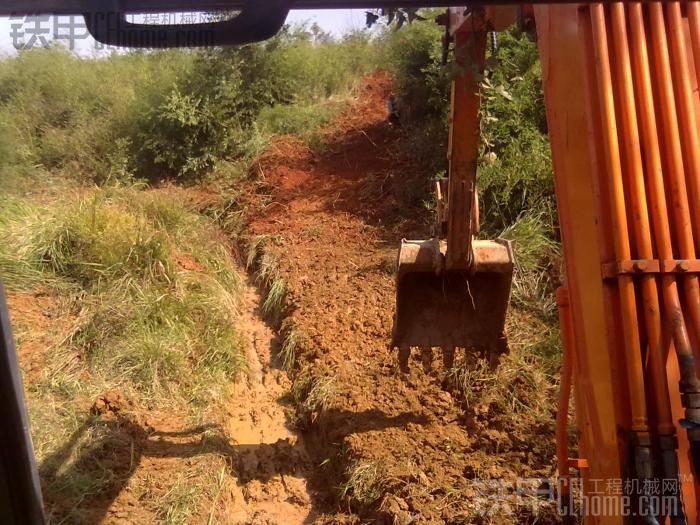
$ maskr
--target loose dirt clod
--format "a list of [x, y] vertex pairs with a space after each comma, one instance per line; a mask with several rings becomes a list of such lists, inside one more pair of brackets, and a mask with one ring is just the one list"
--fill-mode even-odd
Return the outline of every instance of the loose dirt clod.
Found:
[[103, 418], [114, 417], [126, 410], [132, 409], [133, 405], [120, 391], [108, 391], [97, 398], [94, 403], [92, 409], [93, 414], [102, 416]]

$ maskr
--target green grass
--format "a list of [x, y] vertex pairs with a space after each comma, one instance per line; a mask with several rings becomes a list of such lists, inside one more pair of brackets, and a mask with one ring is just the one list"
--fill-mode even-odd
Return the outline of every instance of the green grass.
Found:
[[306, 138], [318, 128], [330, 121], [339, 108], [324, 103], [305, 105], [277, 105], [263, 109], [258, 116], [258, 123], [265, 132], [276, 135], [298, 135]]
[[287, 291], [285, 279], [281, 276], [279, 257], [269, 246], [275, 239], [269, 236], [257, 236], [247, 240], [246, 267], [254, 272], [257, 284], [261, 287], [264, 295], [263, 301], [260, 307], [263, 316], [274, 323], [281, 323]]
[[[51, 516], [77, 523], [88, 520], [80, 502], [128, 480], [129, 473], [97, 461], [110, 446], [124, 449], [118, 429], [89, 414], [92, 402], [107, 391], [120, 391], [133, 405], [133, 411], [156, 410], [180, 415], [184, 425], [216, 416], [211, 411], [228, 396], [228, 387], [246, 367], [243, 344], [235, 326], [241, 282], [228, 249], [213, 220], [186, 206], [175, 190], [163, 192], [124, 187], [120, 188], [83, 190], [64, 195], [58, 202], [10, 196], [0, 204], [0, 272], [10, 294], [42, 294], [50, 299], [53, 314], [47, 328], [18, 322], [20, 341], [42, 343], [35, 352], [44, 365], [25, 377], [36, 455], [43, 469], [56, 465], [62, 471], [44, 486]], [[159, 517], [163, 523], [187, 523], [195, 484], [184, 482], [171, 490], [165, 513]], [[69, 443], [72, 447], [57, 458], [56, 454]]]
[[293, 372], [296, 363], [297, 355], [301, 350], [305, 342], [305, 335], [300, 329], [295, 326], [290, 318], [286, 318], [282, 323], [280, 331], [282, 338], [282, 344], [279, 354], [284, 370], [288, 372]]
[[515, 260], [515, 267], [512, 290], [512, 303], [517, 306], [537, 312], [540, 316], [556, 323], [556, 301], [554, 295], [555, 289], [560, 280], [561, 249], [559, 243], [555, 239], [555, 232], [544, 216], [531, 214], [523, 216], [500, 233], [500, 237], [513, 241]]
[[279, 320], [281, 317], [286, 294], [286, 281], [281, 277], [276, 275], [269, 278], [269, 284], [265, 298], [261, 306], [261, 310], [266, 317], [273, 320]]

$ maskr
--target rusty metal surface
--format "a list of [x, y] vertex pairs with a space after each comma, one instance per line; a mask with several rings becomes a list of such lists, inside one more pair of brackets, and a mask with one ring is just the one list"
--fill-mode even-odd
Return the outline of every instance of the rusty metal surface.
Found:
[[446, 245], [442, 242], [438, 253], [434, 241], [403, 241], [399, 254], [399, 266], [397, 276], [397, 300], [392, 343], [393, 347], [440, 347], [449, 349], [459, 347], [499, 353], [508, 349], [504, 333], [505, 317], [509, 301], [513, 267], [513, 254], [509, 241], [474, 241], [474, 249], [476, 265], [474, 271], [440, 271]]

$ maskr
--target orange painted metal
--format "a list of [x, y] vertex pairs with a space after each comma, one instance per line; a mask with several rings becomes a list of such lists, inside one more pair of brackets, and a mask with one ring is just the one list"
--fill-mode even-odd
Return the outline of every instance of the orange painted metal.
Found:
[[[610, 186], [610, 205], [612, 221], [615, 256], [618, 260], [626, 260], [631, 258], [631, 253], [624, 187], [616, 118], [612, 76], [609, 59], [610, 54], [608, 44], [605, 14], [601, 3], [590, 6], [593, 36], [596, 77], [602, 122], [602, 141], [607, 175]], [[624, 350], [631, 410], [631, 431], [639, 433], [648, 433], [648, 424], [643, 366], [640, 354], [640, 339], [637, 314], [637, 305], [634, 282], [632, 276], [622, 273], [618, 278], [618, 290], [621, 309], [622, 328], [624, 336]]]
[[569, 468], [583, 469], [587, 469], [590, 466], [588, 460], [584, 458], [569, 458], [568, 461]]
[[[654, 256], [647, 198], [636, 108], [625, 9], [624, 4], [616, 3], [610, 6], [616, 71], [615, 82], [619, 89], [618, 96], [622, 127], [622, 150], [627, 182], [627, 186], [637, 257], [641, 259], [652, 259]], [[640, 278], [649, 360], [648, 374], [656, 410], [658, 432], [663, 435], [671, 435], [675, 433], [668, 394], [668, 386], [665, 371], [662, 344], [660, 305], [656, 277], [650, 274], [645, 274]]]
[[556, 296], [559, 314], [562, 349], [562, 357], [560, 389], [556, 418], [556, 445], [557, 465], [559, 477], [559, 490], [561, 491], [562, 501], [567, 501], [571, 493], [569, 465], [568, 428], [568, 418], [573, 372], [573, 353], [575, 349], [575, 339], [573, 333], [568, 292], [567, 287], [563, 286], [557, 290]]
[[447, 242], [446, 266], [448, 270], [468, 270], [472, 264], [472, 251], [471, 244], [473, 232], [471, 222], [476, 180], [477, 160], [479, 151], [480, 131], [479, 109], [480, 105], [480, 83], [485, 59], [486, 43], [485, 20], [480, 16], [471, 15], [465, 23], [470, 26], [468, 30], [460, 31], [454, 36], [456, 61], [463, 70], [452, 82], [448, 153], [449, 163], [448, 191]]
[[[573, 357], [574, 387], [577, 426], [579, 431], [579, 455], [587, 460], [587, 467], [580, 470], [584, 488], [590, 488], [599, 480], [622, 479], [623, 436], [618, 433], [618, 422], [624, 415], [628, 404], [623, 365], [614, 349], [621, 346], [621, 340], [611, 327], [618, 326], [606, 313], [612, 309], [611, 297], [601, 276], [601, 264], [612, 259], [609, 218], [602, 208], [596, 174], [603, 169], [600, 160], [590, 147], [591, 136], [595, 134], [589, 99], [594, 97], [587, 82], [587, 72], [593, 69], [588, 11], [576, 5], [534, 6], [554, 172], [573, 336], [576, 342], [576, 351]], [[586, 524], [619, 525], [623, 520], [618, 516], [601, 514], [586, 517]]]
[[[632, 274], [636, 275], [651, 274], [682, 274], [700, 273], [700, 260], [666, 259], [668, 260], [648, 259], [633, 259], [635, 260], [616, 261], [608, 263], [604, 263], [602, 267], [603, 277], [607, 279], [616, 279], [619, 274]], [[671, 249], [670, 232], [668, 232], [668, 226], [667, 215], [662, 218], [666, 223], [666, 230], [669, 236], [668, 245], [669, 254], [671, 254]], [[657, 175], [661, 176], [661, 167]], [[661, 188], [663, 191], [663, 184]]]
[[[671, 66], [662, 4], [651, 4], [649, 8], [650, 14], [650, 24], [654, 37], [650, 39], [654, 61], [654, 75], [658, 92], [658, 101], [664, 150], [664, 158], [667, 167], [665, 171], [666, 179], [670, 192], [671, 209], [673, 213], [672, 225], [680, 258], [694, 260], [696, 256], [692, 228], [688, 192], [686, 187], [683, 160], [681, 135], [678, 122], [678, 115], [672, 79]], [[700, 301], [700, 293], [697, 276], [690, 275], [683, 278], [683, 285], [686, 296], [694, 305]], [[689, 341], [674, 341], [678, 352], [684, 355], [693, 355]], [[700, 328], [700, 311], [693, 315], [693, 325], [697, 335]]]
[[[693, 170], [700, 153], [696, 138], [700, 107], [693, 75], [700, 51], [700, 12], [697, 1], [687, 2], [687, 23], [678, 4], [621, 3], [568, 6], [535, 6], [538, 35], [569, 295], [569, 317], [576, 344], [573, 372], [581, 455], [588, 459], [588, 468], [580, 470], [584, 480], [618, 478], [623, 471], [631, 472], [626, 453], [635, 442], [624, 437], [635, 430], [657, 455], [655, 475], [676, 477], [679, 470], [685, 516], [688, 524], [698, 524], [698, 484], [694, 481], [688, 436], [678, 421], [687, 416], [680, 391], [694, 393], [698, 379], [688, 365], [700, 335], [694, 318], [700, 316], [696, 301], [699, 262], [696, 255], [699, 196], [694, 187], [700, 180]], [[584, 523], [626, 523], [622, 516], [587, 515]], [[563, 464], [564, 449], [561, 415], [557, 422], [557, 462]], [[607, 390], [613, 394], [617, 406], [612, 407], [599, 396]], [[599, 258], [599, 276], [592, 276], [586, 267]], [[616, 456], [611, 465], [602, 465], [597, 455]], [[616, 448], [604, 436], [616, 432]], [[673, 523], [683, 522], [683, 516], [677, 511]], [[563, 310], [561, 337], [566, 338]], [[566, 389], [566, 366], [561, 381]], [[680, 443], [676, 457], [676, 435]]]
[[[677, 113], [679, 125], [681, 150], [683, 155], [684, 180], [689, 200], [687, 207], [691, 217], [692, 237], [695, 242], [693, 250], [688, 252], [687, 258], [694, 259], [700, 246], [700, 141], [698, 137], [698, 123], [691, 85], [684, 27], [681, 19], [680, 4], [676, 2], [670, 2], [665, 7], [670, 45], [672, 73], [678, 112]], [[700, 340], [700, 282], [696, 276], [686, 278], [686, 311], [692, 324], [695, 341]], [[700, 361], [700, 348], [695, 346], [695, 359]], [[700, 394], [700, 384], [697, 384], [695, 391]], [[659, 12], [656, 7], [652, 12]]]
[[686, 3], [686, 7], [688, 19], [690, 38], [692, 47], [697, 83], [700, 87], [700, 2], [693, 0]]
[[[679, 2], [669, 2], [666, 6], [667, 21], [671, 55], [673, 58], [671, 62], [675, 87], [675, 93], [678, 104], [678, 113], [686, 171], [686, 184], [690, 201], [691, 220], [696, 250], [700, 250], [700, 145], [698, 125], [698, 121], [696, 116], [690, 77], [690, 63], [688, 59], [684, 26], [682, 20]], [[700, 307], [700, 302], [690, 307]], [[700, 321], [695, 328], [700, 331]]]

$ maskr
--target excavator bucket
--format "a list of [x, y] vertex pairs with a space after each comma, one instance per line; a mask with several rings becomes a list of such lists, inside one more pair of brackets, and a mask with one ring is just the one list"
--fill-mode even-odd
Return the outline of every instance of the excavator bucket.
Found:
[[392, 346], [404, 352], [410, 352], [410, 347], [420, 347], [424, 349], [439, 347], [449, 352], [456, 348], [474, 349], [498, 355], [508, 350], [504, 330], [506, 313], [509, 301], [514, 262], [511, 242], [503, 240], [490, 241], [480, 240], [473, 241], [474, 264], [471, 271], [441, 270], [446, 251], [446, 244], [437, 240], [419, 241], [403, 240], [399, 251], [397, 278], [397, 293], [392, 342]]

